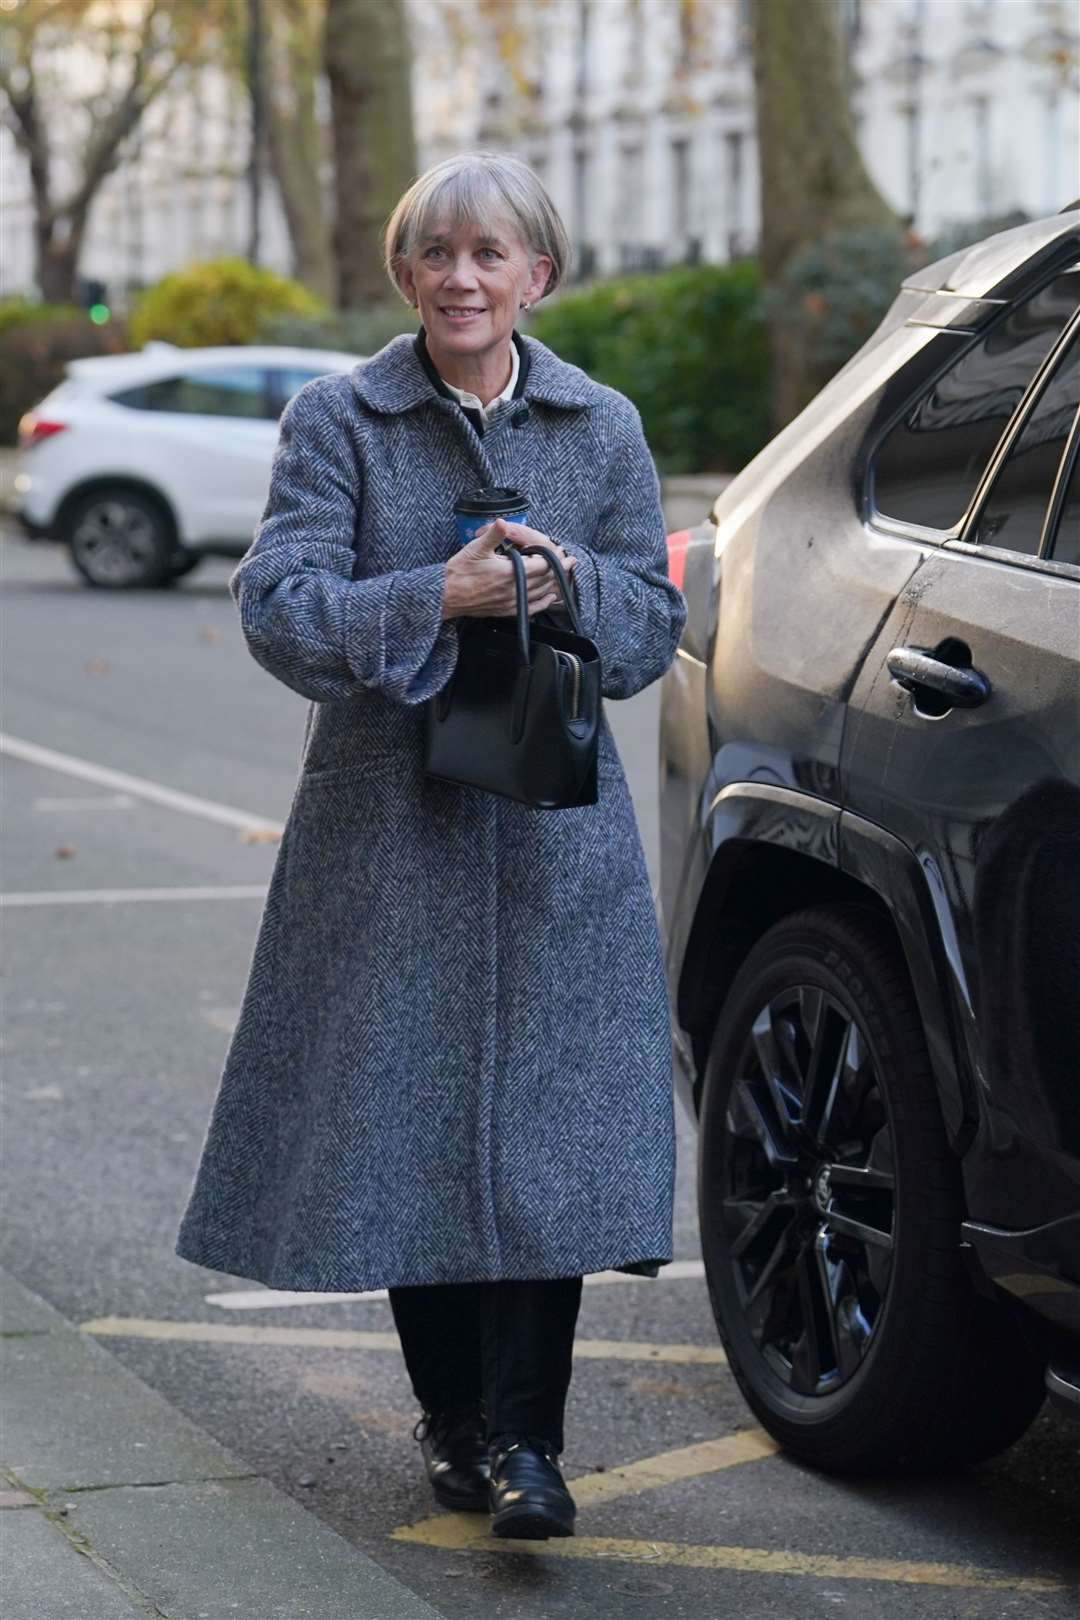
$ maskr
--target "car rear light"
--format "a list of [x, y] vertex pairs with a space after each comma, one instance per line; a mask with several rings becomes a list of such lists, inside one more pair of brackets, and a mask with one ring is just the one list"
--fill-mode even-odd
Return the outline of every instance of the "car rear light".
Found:
[[64, 430], [68, 424], [39, 417], [32, 411], [24, 414], [19, 423], [18, 432], [19, 447], [25, 450]]
[[672, 532], [667, 538], [669, 577], [679, 590], [683, 588], [685, 561], [690, 535], [690, 530]]

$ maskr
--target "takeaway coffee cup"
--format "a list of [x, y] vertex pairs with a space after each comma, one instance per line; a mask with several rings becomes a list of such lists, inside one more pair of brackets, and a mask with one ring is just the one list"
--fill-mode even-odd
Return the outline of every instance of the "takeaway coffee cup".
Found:
[[494, 520], [501, 517], [514, 522], [527, 524], [529, 520], [527, 496], [514, 489], [502, 487], [489, 487], [459, 498], [453, 509], [459, 545], [466, 545]]

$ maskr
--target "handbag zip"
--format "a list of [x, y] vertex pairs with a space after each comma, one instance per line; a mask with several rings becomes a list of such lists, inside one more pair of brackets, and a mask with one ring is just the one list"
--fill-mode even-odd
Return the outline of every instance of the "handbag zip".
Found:
[[580, 697], [582, 676], [582, 662], [575, 654], [565, 651], [560, 651], [560, 658], [567, 660], [572, 670], [572, 708], [571, 719], [575, 720], [579, 718]]

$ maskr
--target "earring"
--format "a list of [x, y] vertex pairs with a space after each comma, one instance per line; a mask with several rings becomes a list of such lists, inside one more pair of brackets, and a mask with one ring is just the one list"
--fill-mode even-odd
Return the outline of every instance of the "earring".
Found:
[[523, 301], [520, 306], [522, 310], [527, 311], [532, 307], [528, 301]]

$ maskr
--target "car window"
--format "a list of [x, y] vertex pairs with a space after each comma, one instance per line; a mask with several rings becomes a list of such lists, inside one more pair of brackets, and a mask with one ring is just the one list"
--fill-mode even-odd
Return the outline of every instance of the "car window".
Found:
[[264, 419], [273, 414], [269, 407], [264, 373], [260, 369], [248, 367], [219, 367], [203, 369], [157, 381], [111, 395], [113, 401], [139, 409], [180, 413]]
[[304, 384], [320, 376], [326, 375], [325, 371], [314, 369], [284, 368], [274, 368], [272, 375], [279, 405], [282, 408]]
[[1023, 429], [1006, 458], [969, 538], [976, 542], [1037, 555], [1048, 503], [1068, 435], [1080, 400], [1080, 332], [1072, 340], [1036, 402]]
[[1055, 537], [1050, 554], [1055, 561], [1080, 566], [1080, 454], [1074, 454], [1069, 481], [1062, 508]]
[[950, 530], [963, 517], [982, 474], [1026, 388], [1080, 302], [1080, 267], [1073, 267], [1013, 309], [955, 363], [889, 432], [877, 450], [873, 470], [874, 506], [882, 516], [936, 530]]

